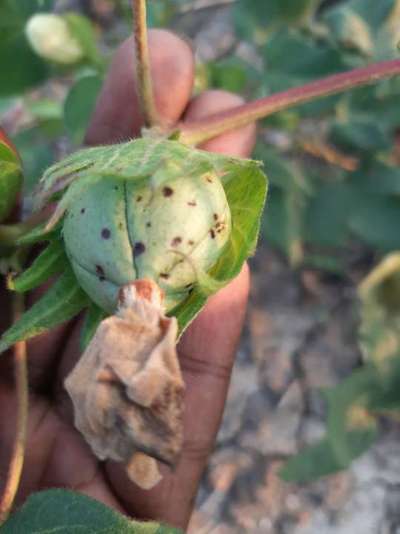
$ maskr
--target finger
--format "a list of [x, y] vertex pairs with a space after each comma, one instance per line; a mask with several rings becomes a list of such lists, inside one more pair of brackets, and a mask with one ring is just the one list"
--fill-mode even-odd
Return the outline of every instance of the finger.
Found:
[[[228, 132], [202, 144], [200, 148], [213, 152], [242, 157], [249, 157], [254, 147], [256, 139], [256, 127], [254, 123], [247, 126]], [[235, 107], [244, 103], [244, 100], [238, 95], [225, 91], [217, 90], [209, 90], [194, 98], [190, 103], [183, 118], [183, 122], [203, 118], [221, 111]]]
[[[98, 99], [94, 114], [88, 130], [86, 140], [88, 144], [96, 144], [118, 142], [138, 135], [143, 122], [139, 107], [134, 76], [135, 63], [134, 54], [134, 41], [131, 36], [116, 52], [102, 90]], [[187, 43], [169, 31], [163, 30], [149, 30], [149, 48], [155, 104], [164, 123], [173, 125], [177, 122], [186, 107], [192, 91], [194, 75], [194, 61], [192, 52]]]
[[[84, 493], [118, 510], [123, 511], [108, 485], [98, 461], [93, 456], [89, 448], [77, 431], [72, 427], [64, 423], [46, 401], [35, 395], [30, 395], [30, 404], [26, 447], [24, 461], [24, 467], [16, 501], [16, 504], [21, 503], [33, 492], [51, 487], [64, 487]], [[0, 495], [2, 495], [8, 472], [15, 436], [15, 413], [17, 413], [17, 400], [15, 391], [10, 384], [3, 385], [0, 389]]]
[[187, 331], [178, 349], [186, 387], [184, 425], [184, 445], [179, 463], [174, 473], [164, 471], [164, 479], [152, 491], [143, 491], [128, 481], [122, 465], [110, 462], [106, 466], [106, 471], [114, 492], [132, 515], [140, 518], [160, 520], [177, 527], [185, 528], [190, 516], [198, 486], [203, 470], [213, 446], [222, 415], [236, 349], [243, 323], [249, 288], [249, 271], [245, 267], [240, 276], [217, 294], [211, 298], [203, 312]]

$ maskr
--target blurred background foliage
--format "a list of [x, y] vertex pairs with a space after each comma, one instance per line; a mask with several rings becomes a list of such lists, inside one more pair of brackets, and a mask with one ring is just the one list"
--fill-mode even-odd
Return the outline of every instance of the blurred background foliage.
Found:
[[[283, 472], [286, 479], [306, 481], [345, 467], [375, 440], [379, 418], [383, 414], [398, 412], [400, 405], [400, 303], [400, 262], [396, 254], [400, 247], [400, 105], [400, 78], [381, 83], [282, 112], [261, 122], [255, 157], [263, 161], [271, 184], [268, 207], [263, 222], [263, 237], [286, 256], [293, 268], [310, 267], [320, 269], [339, 277], [346, 277], [349, 269], [362, 260], [371, 266], [390, 254], [370, 275], [361, 295], [362, 313], [361, 339], [366, 365], [337, 388], [325, 393], [329, 414], [327, 435], [322, 441], [289, 462]], [[131, 12], [128, 0], [0, 0], [0, 122], [11, 135], [24, 161], [26, 198], [45, 167], [83, 143], [86, 128], [115, 46], [131, 32]], [[149, 25], [181, 29], [181, 21], [188, 13], [222, 4], [229, 6], [235, 39], [227, 53], [197, 65], [196, 92], [212, 87], [238, 92], [250, 99], [303, 84], [320, 77], [381, 60], [399, 58], [400, 24], [400, 0], [347, 0], [337, 1], [307, 0], [148, 0]], [[72, 36], [83, 50], [79, 61], [68, 64], [42, 57], [35, 52], [26, 36], [26, 24], [34, 14], [55, 12], [64, 17]]]

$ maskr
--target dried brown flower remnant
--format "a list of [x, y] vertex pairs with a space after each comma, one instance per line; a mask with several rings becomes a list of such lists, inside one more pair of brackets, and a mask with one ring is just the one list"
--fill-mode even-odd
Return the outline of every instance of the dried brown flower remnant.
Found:
[[149, 280], [138, 280], [121, 288], [117, 314], [102, 321], [84, 354], [64, 383], [74, 405], [75, 423], [98, 458], [119, 461], [127, 463], [127, 473], [137, 484], [146, 489], [153, 487], [161, 478], [154, 458], [170, 465], [175, 465], [180, 452], [183, 438], [182, 421], [184, 385], [176, 353], [177, 322], [175, 318], [168, 318], [164, 315], [162, 303], [163, 296], [157, 284]]

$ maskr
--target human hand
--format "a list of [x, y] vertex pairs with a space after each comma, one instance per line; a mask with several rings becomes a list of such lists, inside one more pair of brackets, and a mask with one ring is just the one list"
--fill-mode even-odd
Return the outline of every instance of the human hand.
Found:
[[[31, 390], [28, 441], [18, 502], [24, 500], [31, 492], [51, 487], [65, 487], [85, 493], [124, 513], [139, 519], [153, 519], [185, 528], [189, 519], [200, 478], [210, 453], [220, 424], [236, 348], [242, 327], [249, 289], [249, 274], [246, 266], [234, 281], [210, 299], [204, 310], [188, 329], [179, 344], [178, 352], [186, 386], [184, 427], [185, 437], [180, 463], [174, 472], [163, 468], [164, 479], [152, 491], [143, 491], [129, 481], [122, 466], [114, 462], [99, 462], [73, 425], [72, 405], [63, 387], [63, 381], [78, 359], [79, 321], [69, 323], [28, 343], [29, 377]], [[186, 43], [168, 31], [154, 30], [149, 33], [150, 49], [156, 105], [163, 120], [172, 125], [180, 120], [195, 119], [235, 106], [242, 101], [238, 96], [219, 91], [208, 91], [191, 100], [194, 71], [192, 52]], [[141, 121], [133, 80], [133, 42], [131, 38], [118, 49], [112, 64], [87, 135], [88, 144], [101, 144], [121, 141], [140, 134]], [[15, 432], [16, 397], [13, 385], [12, 357], [5, 355], [0, 362], [0, 490], [7, 471]], [[249, 155], [254, 144], [255, 132], [253, 125], [227, 134], [206, 143], [202, 149], [244, 157]], [[0, 295], [0, 308], [4, 319], [10, 311], [4, 290]]]

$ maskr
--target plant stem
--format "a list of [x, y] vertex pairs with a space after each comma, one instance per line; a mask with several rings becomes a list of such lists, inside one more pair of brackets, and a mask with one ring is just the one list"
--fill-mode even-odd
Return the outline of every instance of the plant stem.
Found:
[[286, 109], [320, 98], [379, 81], [400, 74], [400, 60], [393, 60], [378, 63], [362, 68], [327, 77], [300, 87], [275, 94], [199, 120], [181, 123], [179, 127], [181, 134], [180, 140], [185, 143], [195, 145], [206, 141], [221, 134], [247, 125], [257, 120]]
[[134, 22], [135, 53], [136, 55], [136, 81], [139, 101], [145, 124], [149, 127], [158, 125], [160, 122], [157, 110], [155, 104], [151, 73], [148, 44], [146, 17], [146, 0], [132, 0], [132, 6]]
[[[13, 504], [19, 485], [21, 477], [25, 453], [27, 433], [29, 398], [26, 342], [22, 341], [15, 344], [14, 351], [15, 379], [18, 405], [17, 414], [17, 427], [12, 456], [9, 467], [6, 484], [2, 498], [0, 502], [0, 525], [6, 520], [12, 508]], [[18, 319], [22, 314], [24, 309], [24, 296], [15, 294], [13, 304], [13, 309], [14, 320]]]

